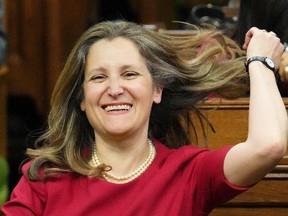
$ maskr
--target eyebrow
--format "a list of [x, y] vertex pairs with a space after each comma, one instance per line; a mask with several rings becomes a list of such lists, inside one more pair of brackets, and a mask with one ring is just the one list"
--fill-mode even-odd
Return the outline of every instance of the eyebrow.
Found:
[[[92, 72], [94, 71], [99, 72], [97, 71], [102, 72], [104, 72], [108, 69], [103, 68], [105, 67], [100, 66], [100, 67], [90, 69], [92, 70], [87, 71], [87, 75], [88, 75]], [[126, 64], [120, 67], [120, 71], [124, 70], [128, 68], [139, 68], [139, 66], [132, 65], [128, 64]]]

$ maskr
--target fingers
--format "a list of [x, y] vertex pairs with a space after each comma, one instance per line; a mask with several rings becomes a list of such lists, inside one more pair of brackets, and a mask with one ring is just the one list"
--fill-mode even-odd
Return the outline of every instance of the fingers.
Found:
[[276, 37], [277, 37], [276, 33], [275, 33], [272, 31], [271, 31], [268, 33]]
[[275, 33], [271, 31], [269, 33], [265, 30], [256, 28], [257, 27], [253, 27], [246, 33], [245, 38], [245, 42], [242, 48], [246, 50], [247, 58], [249, 58], [253, 56], [261, 56], [268, 57], [272, 59], [277, 69], [280, 67], [281, 56], [282, 56], [284, 50], [284, 46], [281, 44], [280, 40]]
[[249, 29], [246, 34], [245, 37], [243, 48], [244, 49], [246, 50], [247, 49], [252, 37], [253, 37], [254, 34], [258, 32], [267, 32], [264, 28], [263, 30], [256, 28], [258, 27], [253, 27]]
[[267, 33], [272, 36], [277, 37], [276, 33], [275, 33], [272, 31], [268, 32], [264, 29], [259, 29], [256, 27], [252, 27], [252, 28], [248, 30], [245, 36], [245, 41], [244, 39], [245, 43], [244, 41], [243, 49], [247, 49], [252, 37], [254, 37], [252, 36], [256, 33], [262, 32], [263, 33]]
[[248, 30], [245, 36], [245, 38], [243, 48], [244, 49], [246, 50], [248, 48], [248, 44], [249, 44], [254, 32], [259, 28], [253, 27], [249, 30]]

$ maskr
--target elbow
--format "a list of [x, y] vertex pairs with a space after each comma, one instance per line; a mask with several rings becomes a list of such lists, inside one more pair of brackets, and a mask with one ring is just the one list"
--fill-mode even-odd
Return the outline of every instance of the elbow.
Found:
[[[266, 133], [257, 133], [257, 136], [251, 136], [251, 133], [247, 140], [249, 146], [256, 151], [253, 152], [257, 155], [257, 157], [267, 160], [277, 162], [282, 159], [285, 155], [287, 150], [287, 134], [283, 132], [279, 133], [280, 130], [276, 131], [276, 133], [272, 133], [271, 131]], [[258, 135], [261, 134], [260, 136]]]
[[266, 148], [262, 149], [262, 156], [268, 159], [268, 158], [272, 161], [278, 162], [280, 160], [285, 156], [287, 149], [287, 141], [281, 140], [277, 140], [279, 141], [270, 142], [270, 145], [267, 145]]

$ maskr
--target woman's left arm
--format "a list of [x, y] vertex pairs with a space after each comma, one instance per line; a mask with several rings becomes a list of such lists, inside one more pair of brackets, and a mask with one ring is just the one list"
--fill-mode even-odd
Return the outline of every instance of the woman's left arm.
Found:
[[[224, 162], [224, 171], [226, 179], [237, 186], [249, 186], [255, 184], [277, 165], [279, 161], [284, 155], [286, 151], [288, 132], [288, 122], [286, 109], [278, 89], [273, 71], [260, 61], [252, 61], [249, 65], [250, 87], [250, 95], [248, 136], [246, 141], [236, 145], [228, 152]], [[254, 56], [268, 57], [273, 60], [276, 68], [279, 68], [280, 61], [284, 48], [279, 39], [273, 34], [254, 27], [247, 32], [243, 48], [247, 50], [247, 59]]]

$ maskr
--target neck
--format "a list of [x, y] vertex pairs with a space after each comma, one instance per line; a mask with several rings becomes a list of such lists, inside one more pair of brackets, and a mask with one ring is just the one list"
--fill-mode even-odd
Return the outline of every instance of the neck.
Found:
[[[135, 175], [140, 175], [150, 165], [153, 160], [155, 156], [155, 149], [151, 141], [147, 141], [146, 137], [145, 143], [141, 145], [138, 143], [128, 146], [120, 148], [109, 148], [108, 147], [109, 151], [105, 148], [97, 143], [96, 148], [93, 154], [93, 165], [97, 166], [103, 163], [112, 167], [112, 170], [106, 173], [106, 178], [111, 180], [122, 181], [120, 176], [124, 176], [124, 180], [126, 181], [133, 178], [134, 180]], [[113, 177], [117, 177], [114, 179]]]

